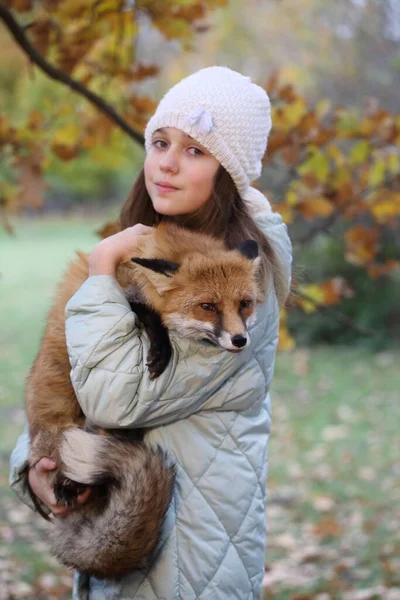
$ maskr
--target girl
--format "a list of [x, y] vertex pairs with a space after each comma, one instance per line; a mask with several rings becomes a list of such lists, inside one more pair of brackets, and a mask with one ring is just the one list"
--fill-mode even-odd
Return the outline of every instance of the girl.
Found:
[[[90, 277], [67, 304], [66, 334], [75, 392], [87, 419], [104, 428], [147, 428], [146, 442], [162, 446], [177, 464], [177, 482], [160, 541], [150, 569], [135, 572], [119, 581], [106, 581], [76, 573], [73, 599], [197, 600], [251, 600], [260, 598], [264, 567], [267, 446], [270, 425], [269, 388], [272, 379], [279, 324], [279, 309], [289, 292], [291, 247], [282, 217], [272, 212], [266, 198], [249, 184], [259, 176], [271, 124], [269, 99], [265, 91], [242, 75], [222, 66], [203, 69], [178, 83], [163, 98], [145, 130], [147, 154], [143, 170], [121, 212], [122, 231], [98, 243], [90, 257]], [[166, 219], [223, 238], [230, 249], [245, 239], [256, 239], [262, 252], [261, 284], [265, 287], [265, 301], [258, 306], [256, 322], [250, 328], [251, 345], [239, 354], [230, 354], [208, 343], [179, 337], [170, 331], [173, 356], [164, 374], [151, 382], [145, 365], [147, 341], [115, 279], [116, 266], [134, 255], [138, 237], [149, 233], [150, 227]], [[56, 505], [52, 491], [45, 486], [45, 473], [57, 466], [44, 457], [29, 473], [29, 483], [36, 496], [57, 516], [62, 516], [64, 509]], [[20, 497], [27, 502], [23, 477], [30, 439], [24, 433], [13, 452], [10, 483]], [[90, 490], [79, 499], [84, 502]]]

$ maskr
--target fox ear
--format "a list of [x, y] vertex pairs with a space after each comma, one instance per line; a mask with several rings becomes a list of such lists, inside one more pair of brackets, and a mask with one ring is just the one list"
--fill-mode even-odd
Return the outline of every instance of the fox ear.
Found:
[[171, 277], [180, 267], [180, 265], [164, 259], [147, 259], [143, 258], [133, 257], [131, 261], [139, 265], [166, 276], [167, 277]]
[[259, 251], [257, 241], [249, 239], [242, 242], [236, 248], [242, 255], [250, 260], [253, 260], [259, 257]]
[[238, 251], [246, 258], [252, 261], [253, 272], [257, 273], [259, 267], [261, 262], [261, 258], [259, 254], [259, 250], [258, 243], [254, 240], [249, 239], [242, 242], [236, 249]]
[[179, 270], [180, 266], [179, 264], [163, 259], [149, 259], [134, 257], [130, 261], [140, 266], [145, 268], [145, 275], [154, 286], [160, 295], [174, 287], [174, 283], [171, 279], [175, 273]]

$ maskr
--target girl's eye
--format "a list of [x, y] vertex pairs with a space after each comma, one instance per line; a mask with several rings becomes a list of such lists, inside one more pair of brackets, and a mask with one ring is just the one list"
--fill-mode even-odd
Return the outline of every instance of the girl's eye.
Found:
[[216, 305], [212, 303], [201, 303], [200, 305], [203, 310], [210, 312], [216, 312]]
[[240, 302], [240, 310], [242, 310], [247, 309], [252, 307], [252, 301], [250, 300], [244, 300]]
[[155, 140], [153, 141], [153, 145], [157, 148], [164, 148], [168, 145], [167, 144], [164, 140], [162, 140], [158, 139], [160, 140]]
[[190, 147], [189, 149], [189, 153], [196, 156], [205, 154], [198, 148], [196, 147]]

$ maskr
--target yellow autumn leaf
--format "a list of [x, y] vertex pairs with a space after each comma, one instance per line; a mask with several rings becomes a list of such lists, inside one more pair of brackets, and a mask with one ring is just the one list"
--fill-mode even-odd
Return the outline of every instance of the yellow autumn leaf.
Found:
[[294, 338], [290, 335], [285, 325], [281, 325], [280, 328], [279, 332], [278, 351], [292, 351], [295, 346], [295, 342]]
[[314, 175], [319, 182], [324, 183], [327, 181], [330, 171], [330, 167], [329, 160], [328, 156], [317, 147], [313, 145], [310, 149], [310, 157], [297, 169], [299, 174], [303, 175], [310, 174]]
[[291, 335], [288, 329], [287, 322], [287, 309], [281, 309], [280, 314], [280, 327], [279, 332], [278, 351], [291, 351], [295, 346], [295, 340]]
[[72, 122], [73, 123], [68, 123], [55, 131], [51, 143], [52, 150], [61, 160], [66, 161], [73, 160], [79, 154], [79, 146], [81, 135], [81, 129], [78, 123]]
[[335, 145], [330, 143], [327, 147], [327, 152], [328, 156], [334, 160], [336, 164], [336, 165], [341, 166], [345, 163], [346, 159], [344, 155], [340, 149]]
[[53, 143], [60, 144], [68, 146], [72, 146], [77, 144], [80, 137], [81, 132], [81, 128], [79, 124], [74, 122], [71, 122], [56, 130], [53, 136]]
[[298, 203], [298, 194], [293, 190], [289, 189], [286, 194], [285, 196], [285, 200], [287, 204], [291, 207], [295, 207]]
[[[100, 17], [107, 13], [117, 12], [121, 13], [121, 0], [102, 0], [96, 3], [96, 16]], [[124, 13], [125, 12], [131, 12], [133, 9], [125, 9]]]
[[389, 156], [387, 162], [387, 166], [389, 173], [393, 175], [397, 174], [400, 170], [400, 163], [399, 154], [392, 152]]
[[319, 196], [314, 196], [310, 199], [310, 203], [312, 206], [315, 213], [315, 216], [326, 217], [332, 214], [334, 208], [330, 201], [326, 197], [322, 195], [317, 195]]
[[307, 112], [307, 106], [306, 102], [304, 98], [298, 98], [296, 101], [286, 106], [284, 110], [284, 115], [286, 122], [290, 128], [296, 127]]
[[371, 167], [368, 174], [368, 179], [367, 179], [369, 187], [379, 187], [384, 183], [386, 171], [386, 165], [384, 160], [379, 157], [375, 161]]
[[360, 121], [360, 122], [358, 126], [358, 129], [361, 135], [368, 137], [370, 137], [376, 130], [377, 125], [375, 120], [372, 118], [365, 118]]
[[320, 217], [327, 217], [331, 215], [334, 210], [333, 206], [327, 198], [321, 195], [317, 195], [315, 196], [311, 196], [304, 198], [299, 202], [297, 207], [300, 212], [306, 219], [311, 220]]
[[282, 107], [278, 106], [272, 106], [272, 121], [274, 125], [274, 133], [276, 137], [278, 131], [286, 133], [289, 129], [289, 125], [286, 119], [284, 111]]
[[323, 289], [317, 284], [311, 284], [303, 286], [299, 286], [299, 291], [306, 297], [299, 297], [298, 301], [302, 309], [308, 314], [316, 311], [319, 305], [323, 304], [325, 294]]
[[351, 164], [356, 165], [362, 164], [366, 161], [369, 156], [371, 151], [371, 147], [370, 143], [366, 140], [362, 140], [354, 145], [351, 150], [349, 157]]
[[277, 209], [281, 216], [284, 222], [288, 224], [288, 223], [292, 223], [294, 220], [294, 212], [292, 208], [285, 203], [280, 203], [278, 209]]
[[112, 28], [111, 32], [113, 40], [114, 50], [115, 53], [115, 45], [118, 41], [120, 51], [122, 45], [125, 45], [131, 47], [133, 43], [139, 27], [137, 22], [133, 17], [132, 12], [128, 11], [118, 12], [105, 13], [105, 19], [109, 22], [109, 26]]
[[386, 193], [382, 192], [379, 196], [379, 200], [373, 203], [370, 209], [375, 218], [379, 223], [383, 224], [400, 215], [400, 193], [392, 193], [388, 192]]

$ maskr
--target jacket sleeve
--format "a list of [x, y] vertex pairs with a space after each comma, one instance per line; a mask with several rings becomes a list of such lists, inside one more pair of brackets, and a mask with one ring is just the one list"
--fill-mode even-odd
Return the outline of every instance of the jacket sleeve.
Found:
[[[10, 458], [10, 464], [9, 483], [11, 488], [20, 500], [32, 509], [37, 510], [28, 491], [27, 479], [28, 471], [28, 459], [30, 444], [30, 438], [28, 429], [28, 425], [26, 425], [24, 431], [19, 437]], [[49, 513], [49, 509], [38, 499], [37, 500], [44, 512]]]
[[[248, 361], [251, 354], [246, 350], [238, 355], [229, 353], [206, 342], [190, 340], [170, 332], [172, 357], [164, 373], [154, 381], [150, 380], [146, 362], [148, 350], [148, 341], [115, 278], [107, 275], [91, 276], [70, 300], [66, 308], [66, 338], [71, 367], [71, 379], [77, 398], [86, 417], [96, 425], [106, 428], [154, 427], [167, 424], [189, 416], [199, 411], [216, 392]], [[271, 215], [263, 230], [280, 253], [286, 249], [285, 243], [278, 247], [280, 236], [288, 236], [280, 215]], [[290, 262], [285, 253], [287, 269], [290, 273]], [[260, 325], [257, 320], [253, 328]]]
[[286, 224], [284, 223], [280, 214], [266, 211], [262, 213], [258, 213], [256, 221], [261, 230], [268, 239], [278, 258], [285, 275], [285, 281], [287, 282], [286, 293], [287, 297], [290, 291], [291, 281], [292, 255], [292, 246], [287, 229]]

